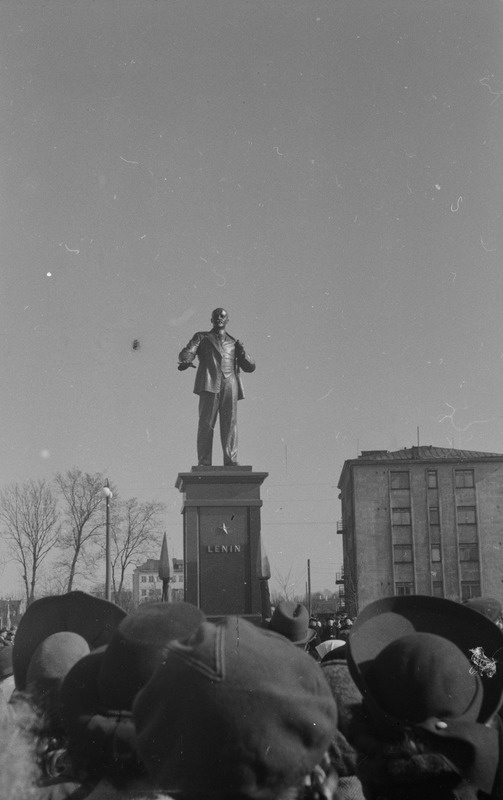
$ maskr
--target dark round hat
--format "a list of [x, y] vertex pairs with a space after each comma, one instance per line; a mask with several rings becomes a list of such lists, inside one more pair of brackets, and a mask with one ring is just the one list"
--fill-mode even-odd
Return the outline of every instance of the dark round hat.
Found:
[[[375, 601], [364, 608], [355, 621], [348, 642], [348, 663], [352, 676], [372, 710], [395, 719], [400, 714], [404, 718], [405, 710], [415, 704], [414, 721], [425, 712], [434, 717], [435, 705], [449, 688], [457, 694], [461, 692], [467, 706], [463, 709], [463, 700], [447, 709], [437, 707], [437, 717], [447, 712], [453, 717], [473, 719], [474, 710], [477, 706], [476, 721], [484, 723], [500, 708], [503, 691], [503, 663], [497, 663], [498, 655], [503, 658], [503, 633], [488, 618], [466, 606], [446, 599], [417, 595], [399, 597], [390, 597]], [[496, 673], [490, 677], [488, 672], [476, 669], [472, 651], [480, 647], [487, 658], [496, 659]]]
[[306, 653], [292, 646], [285, 638], [238, 617], [226, 617], [218, 626], [206, 621], [186, 644], [175, 642], [168, 646], [166, 657], [144, 689], [138, 694], [133, 707], [138, 751], [154, 783], [169, 794], [178, 791], [191, 796], [204, 797], [263, 798], [276, 797], [280, 791], [297, 785], [321, 759], [335, 733], [337, 725], [337, 708], [319, 665]]
[[116, 627], [127, 614], [122, 609], [110, 602], [79, 591], [75, 591], [63, 595], [46, 597], [37, 600], [30, 605], [21, 619], [15, 636], [13, 648], [13, 666], [16, 688], [23, 691], [26, 687], [27, 671], [32, 657], [38, 647], [47, 637], [59, 632], [72, 632], [78, 634], [86, 640], [91, 650], [108, 643]]
[[98, 772], [112, 764], [119, 750], [124, 761], [131, 756], [135, 734], [131, 714], [132, 705], [137, 693], [148, 681], [164, 657], [167, 644], [174, 640], [183, 640], [194, 632], [206, 617], [202, 611], [188, 602], [143, 604], [135, 613], [125, 617], [115, 630], [108, 645], [97, 649], [78, 661], [65, 678], [60, 691], [60, 708], [64, 726], [71, 740], [71, 747], [87, 765], [93, 764]]

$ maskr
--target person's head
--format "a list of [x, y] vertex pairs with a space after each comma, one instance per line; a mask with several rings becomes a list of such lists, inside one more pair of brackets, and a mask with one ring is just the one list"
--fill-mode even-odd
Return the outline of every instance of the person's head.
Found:
[[225, 329], [226, 326], [229, 320], [229, 318], [226, 310], [222, 308], [217, 308], [212, 311], [211, 320], [212, 324], [215, 329]]
[[[503, 653], [503, 636], [494, 624], [477, 612], [452, 601], [431, 597], [407, 596], [386, 598], [370, 604], [360, 613], [349, 635], [348, 662], [351, 673], [364, 698], [362, 722], [355, 727], [353, 742], [361, 751], [362, 783], [370, 787], [366, 795], [369, 799], [381, 794], [384, 798], [401, 797], [431, 796], [430, 789], [442, 774], [442, 792], [434, 797], [452, 797], [451, 790], [464, 782], [472, 791], [481, 790], [490, 794], [499, 759], [498, 733], [488, 725], [501, 704], [503, 689], [503, 671], [496, 666], [496, 675], [484, 671], [484, 662], [477, 663], [471, 655], [477, 649], [491, 656], [499, 650]], [[407, 789], [413, 783], [420, 795]]]
[[30, 605], [21, 619], [14, 639], [13, 650], [13, 667], [16, 689], [25, 691], [27, 684], [27, 674], [31, 659], [37, 649], [48, 637], [61, 632], [69, 632], [77, 634], [86, 640], [91, 650], [108, 643], [115, 628], [127, 614], [115, 604], [80, 591], [73, 591], [63, 595], [44, 597], [37, 600]]
[[133, 708], [137, 749], [154, 784], [167, 793], [178, 792], [184, 798], [214, 797], [252, 800], [271, 800], [298, 786], [322, 758], [337, 727], [337, 708], [320, 668], [309, 655], [294, 647], [284, 638], [238, 617], [228, 617], [217, 625], [206, 621], [186, 643], [172, 642], [166, 649], [165, 659], [135, 701]]
[[61, 631], [49, 636], [40, 643], [31, 657], [29, 663], [26, 676], [26, 687], [25, 692], [43, 716], [48, 734], [56, 735], [60, 732], [61, 726], [59, 718], [59, 691], [64, 679], [68, 673], [79, 660], [89, 654], [90, 650], [88, 642], [81, 635], [68, 631]]
[[183, 640], [194, 632], [205, 618], [202, 611], [188, 602], [142, 604], [134, 614], [125, 617], [115, 630], [108, 645], [98, 649], [81, 659], [67, 675], [60, 689], [60, 707], [63, 723], [69, 739], [69, 752], [76, 769], [93, 778], [107, 777], [117, 784], [142, 773], [142, 768], [135, 756], [133, 741], [135, 734], [131, 711], [136, 694], [148, 681], [164, 658], [166, 645], [174, 639]]
[[307, 609], [303, 604], [289, 601], [280, 601], [276, 607], [268, 624], [268, 629], [280, 634], [297, 646], [305, 648], [317, 633], [309, 624], [309, 617]]

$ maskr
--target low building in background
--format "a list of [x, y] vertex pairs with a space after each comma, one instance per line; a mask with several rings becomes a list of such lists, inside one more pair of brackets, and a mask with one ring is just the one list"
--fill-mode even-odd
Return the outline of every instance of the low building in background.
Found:
[[[133, 572], [132, 580], [133, 588], [133, 602], [135, 606], [145, 602], [161, 601], [162, 597], [162, 582], [159, 577], [159, 559], [147, 559], [143, 564], [138, 566]], [[183, 559], [171, 558], [172, 567], [170, 581], [170, 602], [176, 602], [183, 601], [184, 597], [184, 574]]]
[[489, 595], [501, 600], [503, 596], [503, 454], [421, 446], [395, 451], [362, 451], [360, 457], [345, 461], [338, 485], [342, 507], [342, 520], [337, 529], [343, 536], [345, 610], [354, 616], [371, 601], [388, 595], [425, 594], [461, 601], [480, 595]]

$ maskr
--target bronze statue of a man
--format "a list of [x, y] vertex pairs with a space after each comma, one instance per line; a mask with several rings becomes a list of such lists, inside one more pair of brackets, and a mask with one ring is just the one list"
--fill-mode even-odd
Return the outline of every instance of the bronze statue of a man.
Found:
[[224, 465], [237, 465], [237, 401], [243, 398], [244, 394], [239, 371], [250, 372], [255, 371], [255, 362], [245, 351], [243, 344], [225, 331], [229, 318], [227, 312], [222, 308], [217, 308], [211, 314], [212, 330], [196, 332], [185, 348], [180, 352], [178, 370], [184, 370], [193, 365], [196, 355], [199, 361], [193, 392], [199, 395], [199, 420], [197, 438], [198, 465], [212, 465], [212, 455], [213, 432], [218, 415], [220, 419], [220, 434], [223, 453]]

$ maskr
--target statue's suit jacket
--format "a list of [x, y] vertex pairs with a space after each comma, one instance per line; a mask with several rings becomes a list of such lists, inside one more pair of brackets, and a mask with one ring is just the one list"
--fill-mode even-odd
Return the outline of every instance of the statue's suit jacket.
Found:
[[[192, 363], [197, 354], [199, 362], [193, 392], [199, 394], [204, 391], [218, 393], [220, 389], [222, 375], [221, 362], [221, 354], [217, 337], [212, 331], [203, 331], [195, 333], [185, 348], [180, 352], [179, 361], [182, 365]], [[235, 372], [238, 384], [238, 399], [244, 399], [243, 387], [240, 375], [240, 370], [250, 373], [255, 370], [255, 362], [238, 344], [235, 348]], [[235, 338], [226, 333], [227, 337], [236, 342]]]

